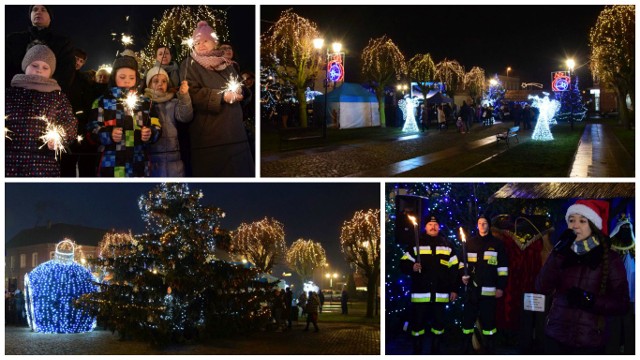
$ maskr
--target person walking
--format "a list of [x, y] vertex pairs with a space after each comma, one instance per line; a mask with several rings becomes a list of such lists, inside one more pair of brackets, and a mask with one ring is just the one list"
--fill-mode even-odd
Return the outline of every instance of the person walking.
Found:
[[341, 295], [341, 303], [342, 313], [343, 315], [347, 315], [348, 313], [348, 293], [346, 289], [347, 288], [343, 288]]
[[306, 308], [307, 315], [306, 326], [304, 331], [309, 331], [309, 324], [312, 323], [316, 332], [319, 332], [319, 328], [317, 323], [318, 319], [318, 314], [319, 310], [320, 302], [318, 295], [314, 292], [310, 291], [307, 301]]

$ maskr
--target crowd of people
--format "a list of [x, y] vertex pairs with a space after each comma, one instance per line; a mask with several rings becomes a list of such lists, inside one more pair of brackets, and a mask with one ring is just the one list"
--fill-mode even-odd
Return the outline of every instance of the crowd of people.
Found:
[[[231, 44], [220, 43], [213, 29], [206, 21], [200, 21], [193, 31], [193, 47], [188, 57], [180, 64], [172, 60], [171, 44], [162, 44], [156, 48], [156, 63], [144, 70], [134, 52], [126, 49], [113, 62], [111, 73], [104, 69], [88, 72], [80, 71], [89, 56], [84, 51], [74, 47], [71, 40], [52, 31], [50, 27], [53, 17], [51, 5], [33, 5], [29, 7], [31, 25], [27, 31], [9, 34], [6, 38], [5, 75], [10, 84], [6, 91], [5, 138], [7, 177], [181, 177], [251, 177], [255, 176], [254, 151], [250, 138], [254, 132], [247, 125], [255, 118], [253, 102], [254, 75], [251, 71], [240, 72], [240, 67], [234, 60]], [[241, 86], [229, 87], [235, 81], [240, 82]]]
[[[413, 340], [413, 354], [423, 354], [423, 339], [430, 334], [432, 354], [444, 353], [442, 345], [446, 327], [460, 329], [463, 341], [458, 348], [468, 355], [477, 351], [490, 354], [495, 352], [494, 338], [498, 331], [496, 319], [497, 301], [508, 293], [509, 260], [504, 244], [492, 235], [490, 218], [483, 215], [477, 219], [477, 234], [469, 240], [461, 255], [455, 252], [449, 240], [440, 234], [440, 220], [433, 214], [426, 219], [425, 232], [421, 233], [416, 244], [409, 245], [400, 260], [400, 270], [411, 277], [410, 293], [411, 313], [407, 329]], [[625, 268], [621, 256], [613, 250], [607, 229], [609, 203], [601, 200], [578, 200], [568, 208], [565, 217], [568, 228], [561, 236], [540, 271], [535, 282], [536, 291], [551, 298], [549, 311], [545, 325], [544, 351], [549, 354], [604, 354], [611, 329], [609, 317], [625, 315], [630, 305], [630, 291]], [[461, 322], [457, 324], [448, 324], [444, 314], [446, 305], [457, 299], [460, 294], [464, 303]], [[472, 337], [478, 330], [482, 335], [480, 349], [473, 345]]]

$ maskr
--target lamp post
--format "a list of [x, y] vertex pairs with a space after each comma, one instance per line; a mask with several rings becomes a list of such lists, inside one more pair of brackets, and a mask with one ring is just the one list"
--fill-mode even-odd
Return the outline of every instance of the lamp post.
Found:
[[[506, 83], [509, 84], [510, 83], [509, 78], [509, 72], [512, 70], [511, 67], [507, 67], [506, 70], [506, 74], [507, 80], [506, 78]], [[507, 86], [508, 89], [508, 84]]]
[[[323, 138], [327, 137], [326, 136], [326, 125], [327, 113], [326, 115], [327, 109], [327, 84], [328, 70], [325, 65], [325, 71], [326, 71], [324, 80], [323, 81], [324, 86], [325, 90], [324, 95], [324, 106], [325, 112], [323, 118], [323, 123], [322, 127], [323, 131]], [[313, 40], [313, 42], [314, 48], [318, 50], [319, 52], [324, 46], [324, 39], [320, 38], [317, 38]]]
[[331, 303], [333, 299], [333, 286], [332, 288], [333, 283], [333, 279], [338, 277], [338, 274], [336, 273], [330, 274], [332, 273], [326, 273], [325, 276], [330, 282], [330, 289], [331, 293], [330, 302]]
[[570, 58], [566, 60], [566, 64], [569, 70], [569, 95], [568, 97], [570, 114], [569, 115], [569, 116], [570, 127], [572, 131], [574, 129], [573, 118], [573, 105], [571, 101], [572, 81], [572, 73], [575, 67], [575, 62], [573, 58]]

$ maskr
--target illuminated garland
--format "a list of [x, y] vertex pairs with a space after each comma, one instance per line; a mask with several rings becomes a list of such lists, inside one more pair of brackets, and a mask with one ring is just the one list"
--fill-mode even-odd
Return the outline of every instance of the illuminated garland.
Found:
[[[93, 283], [94, 279], [90, 271], [73, 261], [73, 248], [68, 253], [58, 252], [57, 246], [55, 258], [38, 266], [25, 276], [25, 300], [27, 319], [30, 328], [35, 332], [48, 333], [75, 333], [88, 332], [94, 329], [96, 324], [95, 317], [85, 311], [74, 307], [75, 301], [83, 295], [97, 291], [97, 287]], [[64, 242], [70, 242], [70, 240], [63, 240], [58, 246]]]
[[233, 252], [244, 256], [249, 261], [259, 268], [262, 272], [269, 273], [278, 260], [283, 257], [286, 252], [284, 225], [280, 222], [272, 218], [265, 217], [264, 219], [250, 224], [242, 223], [235, 232], [232, 233], [232, 246]]
[[469, 72], [464, 75], [464, 87], [469, 90], [469, 94], [474, 98], [478, 95], [483, 93], [485, 89], [486, 80], [485, 71], [483, 68], [477, 66], [472, 68]]
[[300, 277], [304, 280], [310, 279], [314, 269], [324, 266], [326, 263], [326, 252], [320, 243], [309, 240], [301, 239], [295, 241], [290, 247], [286, 254], [286, 260], [290, 267], [299, 274]]

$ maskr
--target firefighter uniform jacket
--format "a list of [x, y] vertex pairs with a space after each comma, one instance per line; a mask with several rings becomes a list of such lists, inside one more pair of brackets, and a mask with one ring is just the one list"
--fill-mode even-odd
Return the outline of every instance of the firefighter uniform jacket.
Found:
[[[457, 269], [458, 259], [450, 243], [444, 238], [440, 236], [436, 237], [432, 237], [425, 234], [419, 238], [419, 249], [415, 245], [408, 248], [405, 253], [401, 258], [400, 267], [403, 273], [411, 276], [411, 303], [445, 303], [449, 302], [449, 294], [452, 292], [457, 292]], [[413, 265], [419, 260], [422, 266], [421, 272], [417, 272], [413, 271]]]
[[[467, 245], [468, 274], [470, 277], [470, 284], [479, 290], [481, 296], [490, 296], [495, 297], [496, 289], [504, 290], [507, 284], [508, 268], [508, 260], [506, 251], [502, 242], [501, 242], [490, 233], [485, 236], [475, 236], [470, 239]], [[460, 276], [464, 275], [464, 265], [465, 259], [461, 259], [459, 264]]]

